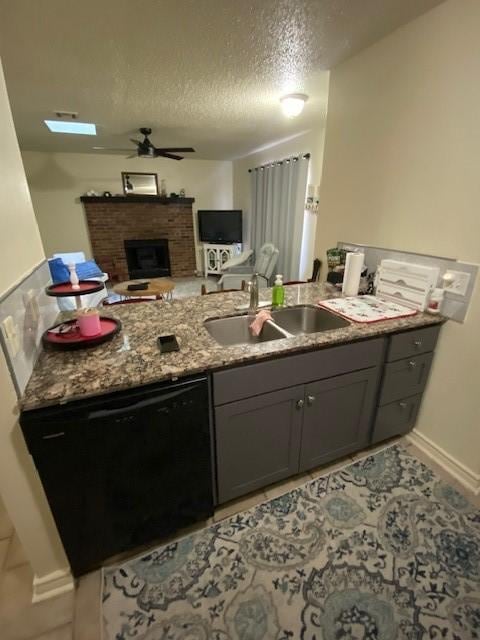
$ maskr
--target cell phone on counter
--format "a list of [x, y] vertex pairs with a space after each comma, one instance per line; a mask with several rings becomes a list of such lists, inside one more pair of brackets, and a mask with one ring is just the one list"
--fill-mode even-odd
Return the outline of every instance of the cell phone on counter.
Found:
[[175, 351], [179, 351], [179, 346], [176, 337], [173, 333], [169, 335], [159, 336], [157, 339], [158, 346], [161, 353], [167, 353]]

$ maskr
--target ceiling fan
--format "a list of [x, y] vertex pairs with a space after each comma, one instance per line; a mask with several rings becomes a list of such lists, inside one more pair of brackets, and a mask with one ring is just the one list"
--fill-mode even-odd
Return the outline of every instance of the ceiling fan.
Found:
[[[181, 160], [184, 158], [171, 152], [179, 152], [183, 153], [188, 152], [196, 152], [192, 147], [180, 147], [160, 148], [153, 145], [148, 136], [152, 134], [152, 128], [142, 127], [138, 130], [144, 137], [143, 141], [137, 140], [132, 138], [129, 140], [137, 146], [136, 152], [126, 157], [129, 158], [139, 157], [144, 158], [152, 158], [163, 157], [175, 160]], [[129, 149], [109, 149], [105, 147], [94, 147], [94, 149], [100, 150], [123, 151], [132, 151]]]

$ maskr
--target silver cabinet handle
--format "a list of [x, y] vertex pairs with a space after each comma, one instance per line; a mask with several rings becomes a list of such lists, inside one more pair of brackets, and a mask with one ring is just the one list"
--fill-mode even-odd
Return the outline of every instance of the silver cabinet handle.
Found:
[[408, 366], [411, 370], [412, 369], [416, 368], [417, 364], [416, 361], [412, 360], [408, 362]]
[[421, 347], [422, 343], [422, 340], [414, 340], [413, 342], [413, 346], [415, 346], [417, 348]]
[[310, 406], [314, 403], [316, 398], [312, 395], [308, 395], [307, 398], [307, 402]]
[[406, 409], [408, 405], [407, 406], [407, 402], [403, 401], [400, 401], [398, 404], [399, 407], [403, 410], [405, 410]]
[[304, 401], [305, 400], [301, 399], [296, 402], [296, 407], [298, 411], [304, 407]]

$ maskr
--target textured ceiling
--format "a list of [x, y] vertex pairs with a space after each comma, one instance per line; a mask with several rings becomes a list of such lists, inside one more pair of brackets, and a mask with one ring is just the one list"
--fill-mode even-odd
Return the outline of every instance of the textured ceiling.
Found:
[[[153, 128], [152, 141], [158, 146], [194, 146], [198, 152], [191, 157], [225, 159], [242, 156], [254, 149], [309, 129], [325, 116], [328, 88], [328, 69], [442, 1], [438, 0], [0, 0], [0, 48], [16, 127], [22, 149], [91, 152], [93, 146], [126, 147], [128, 138], [140, 125]], [[80, 120], [97, 123], [98, 137], [51, 134], [42, 122], [57, 110], [79, 111]], [[278, 98], [287, 92], [303, 92], [311, 96], [301, 117], [289, 121], [281, 115]]]

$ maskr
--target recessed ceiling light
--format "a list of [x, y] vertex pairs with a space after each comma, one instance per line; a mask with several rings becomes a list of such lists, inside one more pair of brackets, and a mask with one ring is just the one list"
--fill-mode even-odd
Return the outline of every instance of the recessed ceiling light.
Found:
[[282, 110], [285, 116], [290, 118], [297, 117], [302, 112], [306, 102], [308, 100], [308, 96], [304, 94], [291, 94], [284, 96], [280, 99]]
[[65, 133], [85, 135], [96, 135], [96, 125], [92, 123], [86, 123], [70, 121], [44, 120], [45, 123], [51, 132], [60, 133]]

